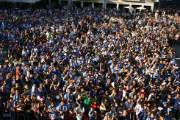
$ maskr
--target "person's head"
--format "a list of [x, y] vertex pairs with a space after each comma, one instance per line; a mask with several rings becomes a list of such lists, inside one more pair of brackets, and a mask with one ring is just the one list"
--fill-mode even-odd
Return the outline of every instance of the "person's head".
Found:
[[19, 90], [16, 89], [15, 92], [16, 95], [19, 95]]
[[52, 100], [51, 105], [53, 108], [55, 105], [55, 104]]
[[176, 95], [176, 99], [180, 99], [180, 94], [178, 92]]
[[151, 118], [155, 118], [155, 116], [153, 112], [151, 112], [150, 115]]

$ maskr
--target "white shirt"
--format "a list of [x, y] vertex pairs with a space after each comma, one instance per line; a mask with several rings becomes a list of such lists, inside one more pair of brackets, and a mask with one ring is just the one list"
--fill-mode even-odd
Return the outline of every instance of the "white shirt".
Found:
[[140, 104], [137, 104], [135, 107], [136, 115], [138, 115], [143, 109]]

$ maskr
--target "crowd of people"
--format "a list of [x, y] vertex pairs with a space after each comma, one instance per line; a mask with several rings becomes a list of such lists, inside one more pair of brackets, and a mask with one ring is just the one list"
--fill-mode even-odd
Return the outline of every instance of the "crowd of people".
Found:
[[91, 8], [87, 7], [82, 9], [78, 8], [71, 10], [64, 8], [51, 10], [43, 9], [38, 9], [34, 10], [30, 9], [23, 10], [19, 9], [6, 9], [0, 10], [0, 119], [5, 119], [5, 113], [9, 113], [13, 120], [109, 120], [180, 120], [180, 72], [175, 60], [175, 52], [173, 48], [170, 44], [173, 40], [178, 40], [180, 32], [180, 18], [177, 14], [169, 15], [164, 11], [160, 11], [155, 14], [146, 11], [144, 12], [125, 13], [114, 9], [109, 9]]

